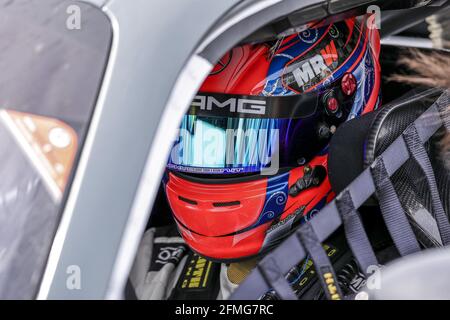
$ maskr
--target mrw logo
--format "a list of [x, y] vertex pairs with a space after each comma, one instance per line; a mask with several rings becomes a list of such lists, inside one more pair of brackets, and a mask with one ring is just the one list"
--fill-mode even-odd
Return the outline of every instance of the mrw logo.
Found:
[[319, 76], [324, 72], [330, 73], [330, 68], [334, 62], [338, 61], [338, 57], [336, 47], [334, 41], [331, 41], [325, 48], [320, 51], [320, 53], [314, 56], [300, 64], [292, 71], [292, 73], [298, 86], [301, 88], [310, 83], [314, 79]]

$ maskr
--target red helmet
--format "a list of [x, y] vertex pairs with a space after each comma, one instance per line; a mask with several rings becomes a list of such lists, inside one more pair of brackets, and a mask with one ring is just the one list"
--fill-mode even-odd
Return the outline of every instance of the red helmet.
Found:
[[308, 219], [334, 197], [327, 176], [327, 151], [329, 140], [339, 124], [376, 108], [380, 101], [379, 35], [377, 30], [368, 28], [365, 17], [360, 20], [354, 18], [328, 25], [310, 29], [275, 42], [253, 45], [238, 46], [226, 54], [215, 67], [200, 89], [182, 123], [167, 166], [168, 170], [164, 180], [167, 197], [180, 232], [188, 245], [201, 255], [215, 260], [230, 261], [261, 254], [276, 244], [299, 224]]

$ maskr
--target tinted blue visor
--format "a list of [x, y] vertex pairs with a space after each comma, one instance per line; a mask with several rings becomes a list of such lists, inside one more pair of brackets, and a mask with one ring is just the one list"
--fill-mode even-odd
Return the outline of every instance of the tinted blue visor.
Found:
[[259, 173], [264, 169], [271, 168], [275, 165], [280, 167], [295, 166], [298, 156], [302, 157], [297, 151], [299, 145], [308, 145], [315, 134], [315, 119], [317, 115], [317, 95], [302, 95], [278, 97], [246, 96], [215, 94], [202, 94], [195, 98], [189, 111], [183, 118], [177, 138], [171, 152], [168, 164], [169, 169], [182, 172], [204, 174], [230, 174]]

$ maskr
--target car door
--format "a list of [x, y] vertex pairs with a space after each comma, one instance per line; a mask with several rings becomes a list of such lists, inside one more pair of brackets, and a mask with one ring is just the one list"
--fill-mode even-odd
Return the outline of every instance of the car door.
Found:
[[91, 5], [72, 1], [50, 0], [32, 1], [28, 0], [12, 1], [1, 0], [0, 5], [0, 118], [1, 161], [0, 210], [0, 299], [33, 299], [37, 293], [67, 192], [70, 188], [72, 172], [80, 153], [102, 81], [110, 50], [112, 31], [110, 22], [103, 12]]
[[[0, 61], [9, 71], [0, 75], [0, 101], [6, 109], [44, 117], [56, 122], [77, 138], [77, 146], [59, 201], [54, 201], [38, 170], [23, 159], [32, 172], [29, 177], [40, 178], [38, 190], [45, 195], [39, 203], [31, 195], [28, 203], [34, 214], [24, 214], [23, 201], [16, 201], [15, 211], [22, 213], [21, 220], [7, 216], [0, 228], [6, 230], [1, 249], [10, 253], [13, 258], [2, 261], [0, 272], [0, 297], [67, 299], [121, 298], [132, 263], [162, 177], [167, 158], [178, 124], [199, 86], [222, 54], [242, 40], [251, 41], [275, 36], [286, 29], [301, 26], [310, 21], [347, 11], [359, 5], [348, 1], [292, 0], [225, 0], [219, 1], [197, 0], [133, 0], [87, 0], [79, 1], [57, 0], [1, 0], [1, 22], [5, 36], [0, 41], [3, 48]], [[37, 243], [32, 254], [23, 254], [22, 247], [31, 248], [30, 243]], [[18, 177], [26, 174], [23, 165], [16, 168]], [[11, 246], [13, 237], [22, 238], [17, 246]], [[28, 156], [19, 144], [18, 157]], [[48, 204], [47, 214], [41, 213], [44, 204]], [[22, 272], [29, 277], [20, 280]], [[24, 43], [30, 46], [25, 50], [21, 47]], [[13, 225], [24, 220], [20, 226]], [[20, 163], [14, 159], [10, 163]], [[39, 224], [41, 217], [45, 223]]]

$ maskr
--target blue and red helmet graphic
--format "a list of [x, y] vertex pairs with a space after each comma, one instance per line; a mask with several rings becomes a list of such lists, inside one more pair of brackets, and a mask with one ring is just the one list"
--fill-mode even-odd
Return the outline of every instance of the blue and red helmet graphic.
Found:
[[334, 197], [327, 176], [328, 142], [341, 123], [375, 109], [380, 102], [380, 66], [378, 60], [380, 44], [378, 31], [366, 27], [367, 16], [361, 19], [353, 18], [297, 33], [276, 41], [235, 47], [220, 60], [204, 83], [184, 118], [167, 165], [168, 171], [164, 182], [167, 197], [180, 232], [188, 245], [199, 254], [218, 260], [235, 260], [260, 254], [271, 248], [305, 219], [321, 208]]

